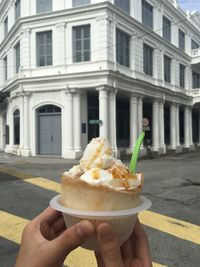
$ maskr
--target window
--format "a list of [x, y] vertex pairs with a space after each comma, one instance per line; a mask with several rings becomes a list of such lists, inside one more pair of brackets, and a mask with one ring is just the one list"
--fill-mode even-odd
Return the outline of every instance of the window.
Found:
[[184, 51], [185, 51], [185, 33], [179, 29], [179, 48]]
[[5, 56], [3, 60], [4, 64], [4, 80], [7, 81], [8, 77], [8, 67], [7, 60], [7, 56]]
[[143, 70], [145, 74], [147, 74], [151, 76], [153, 76], [153, 48], [145, 44], [143, 46]]
[[115, 5], [117, 6], [124, 11], [129, 14], [130, 14], [130, 0], [115, 0]]
[[8, 17], [6, 17], [4, 21], [4, 35], [5, 37], [8, 33]]
[[130, 36], [124, 32], [120, 30], [117, 30], [116, 33], [116, 39], [117, 45], [116, 43], [117, 51], [117, 61], [118, 63], [127, 67], [130, 67]]
[[36, 36], [37, 42], [37, 66], [45, 66], [52, 65], [52, 31], [49, 31], [45, 32], [37, 33], [37, 38]]
[[41, 13], [50, 12], [52, 11], [52, 0], [37, 0], [36, 5], [36, 10], [37, 14]]
[[193, 71], [192, 74], [192, 88], [195, 89], [196, 88], [200, 88], [200, 75], [197, 73]]
[[83, 26], [73, 27], [73, 62], [77, 62], [90, 61], [90, 25], [85, 25]]
[[17, 111], [16, 109], [13, 115], [14, 123], [14, 143], [15, 145], [19, 145], [20, 143], [20, 112], [18, 108]]
[[73, 0], [73, 7], [76, 7], [85, 5], [90, 4], [90, 0]]
[[18, 42], [15, 46], [14, 48], [15, 52], [15, 63], [16, 69], [15, 70], [17, 74], [19, 72], [20, 64], [20, 42]]
[[154, 30], [153, 29], [153, 8], [146, 0], [142, 0], [142, 21], [143, 25], [144, 25], [150, 29]]
[[171, 82], [171, 58], [165, 55], [164, 56], [164, 80], [169, 83]]
[[18, 17], [19, 18], [21, 15], [21, 0], [16, 0], [15, 5], [15, 19], [16, 21]]
[[191, 40], [191, 50], [194, 50], [199, 48], [199, 44], [192, 39]]
[[180, 75], [179, 76], [180, 83], [180, 87], [185, 88], [185, 66], [181, 64], [179, 66]]
[[163, 38], [164, 38], [170, 42], [171, 40], [171, 21], [167, 18], [164, 16], [163, 17]]

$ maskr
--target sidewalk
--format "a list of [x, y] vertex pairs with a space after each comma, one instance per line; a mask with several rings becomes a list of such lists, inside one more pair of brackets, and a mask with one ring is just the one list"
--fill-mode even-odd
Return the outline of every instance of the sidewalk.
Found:
[[79, 160], [67, 159], [62, 158], [59, 156], [49, 156], [51, 155], [43, 156], [39, 155], [34, 157], [26, 157], [18, 156], [11, 154], [6, 153], [4, 152], [0, 152], [0, 164], [3, 163], [19, 163], [24, 162], [24, 163], [43, 164], [74, 164], [72, 165], [78, 164]]

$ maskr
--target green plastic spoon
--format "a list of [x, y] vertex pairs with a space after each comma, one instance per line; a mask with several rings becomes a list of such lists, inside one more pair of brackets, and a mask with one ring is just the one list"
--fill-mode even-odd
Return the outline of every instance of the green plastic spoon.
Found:
[[137, 162], [140, 149], [140, 148], [145, 136], [145, 132], [143, 130], [142, 132], [139, 136], [137, 140], [132, 154], [131, 161], [129, 166], [129, 170], [131, 173], [135, 173], [136, 169], [136, 166]]

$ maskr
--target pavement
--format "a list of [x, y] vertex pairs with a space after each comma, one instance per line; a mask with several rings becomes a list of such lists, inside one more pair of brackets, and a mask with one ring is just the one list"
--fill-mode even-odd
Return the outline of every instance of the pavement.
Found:
[[[137, 170], [143, 172], [145, 176], [144, 188], [142, 194], [152, 201], [152, 207], [147, 211], [141, 213], [139, 217], [149, 237], [152, 258], [154, 267], [168, 266], [169, 267], [200, 267], [200, 218], [199, 214], [200, 206], [200, 177], [199, 173], [200, 159], [200, 153], [187, 153], [189, 154], [172, 155], [161, 158], [148, 160], [140, 160], [137, 165]], [[68, 160], [55, 157], [34, 157], [26, 158], [0, 153], [0, 203], [1, 207], [0, 216], [0, 267], [7, 267], [13, 266], [20, 242], [23, 227], [48, 205], [51, 198], [60, 192], [60, 174], [79, 162], [76, 160]], [[72, 267], [92, 267], [96, 265], [92, 252], [80, 248], [70, 254], [64, 265]]]

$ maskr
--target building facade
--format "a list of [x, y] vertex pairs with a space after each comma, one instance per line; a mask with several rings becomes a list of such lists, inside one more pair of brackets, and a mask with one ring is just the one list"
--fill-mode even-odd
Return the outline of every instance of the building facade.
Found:
[[0, 7], [0, 150], [24, 156], [47, 155], [60, 155], [65, 158], [80, 158], [86, 145], [91, 138], [99, 135], [108, 138], [114, 151], [131, 153], [138, 135], [143, 130], [143, 118], [147, 118], [149, 123], [146, 142], [150, 145], [152, 150], [160, 154], [165, 154], [169, 149], [180, 153], [183, 149], [194, 150], [200, 143], [200, 39], [200, 16], [199, 12], [186, 13], [180, 8], [175, 0], [111, 0], [107, 1], [99, 0], [29, 0], [1, 0]]

